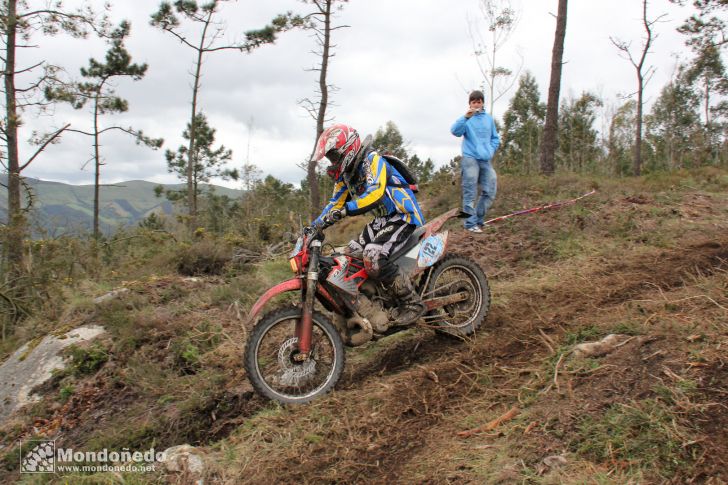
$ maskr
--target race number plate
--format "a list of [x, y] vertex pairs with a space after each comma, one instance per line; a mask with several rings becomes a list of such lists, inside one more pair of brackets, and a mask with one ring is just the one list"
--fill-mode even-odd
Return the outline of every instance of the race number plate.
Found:
[[445, 234], [435, 234], [422, 241], [417, 261], [418, 267], [423, 268], [431, 266], [440, 259], [445, 249]]

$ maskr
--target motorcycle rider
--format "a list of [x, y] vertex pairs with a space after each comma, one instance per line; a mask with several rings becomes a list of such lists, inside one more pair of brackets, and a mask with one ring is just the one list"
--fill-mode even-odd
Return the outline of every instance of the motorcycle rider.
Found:
[[396, 296], [399, 303], [396, 319], [399, 325], [411, 325], [425, 313], [425, 307], [408, 277], [400, 272], [397, 264], [389, 260], [389, 256], [403, 246], [414, 230], [425, 222], [415, 196], [402, 175], [375, 150], [370, 147], [371, 135], [362, 142], [355, 128], [342, 124], [335, 124], [323, 131], [319, 138], [312, 159], [317, 162], [325, 156], [331, 164], [327, 169], [327, 173], [334, 181], [333, 195], [313, 224], [327, 226], [347, 215], [357, 215], [372, 211], [374, 219], [366, 225], [357, 239], [350, 241], [346, 251], [350, 255], [362, 258], [369, 276], [381, 282], [387, 292]]

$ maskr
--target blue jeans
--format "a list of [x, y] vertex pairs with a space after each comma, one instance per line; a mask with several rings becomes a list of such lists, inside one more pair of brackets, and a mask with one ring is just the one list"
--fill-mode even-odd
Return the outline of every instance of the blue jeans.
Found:
[[[497, 190], [497, 176], [495, 170], [493, 169], [490, 161], [480, 160], [464, 156], [461, 160], [461, 167], [463, 202], [463, 210], [471, 216], [465, 220], [464, 225], [466, 229], [476, 226], [482, 226], [483, 224], [485, 215], [494, 202]], [[480, 187], [480, 198], [477, 194], [478, 184]]]

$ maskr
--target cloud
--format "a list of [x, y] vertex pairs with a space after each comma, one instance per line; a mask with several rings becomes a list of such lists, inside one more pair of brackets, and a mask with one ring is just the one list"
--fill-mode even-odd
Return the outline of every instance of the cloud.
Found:
[[[346, 3], [336, 17], [336, 24], [350, 26], [334, 32], [335, 55], [330, 64], [329, 82], [337, 86], [329, 113], [336, 121], [350, 123], [363, 133], [372, 133], [392, 119], [417, 155], [442, 164], [459, 153], [459, 140], [451, 136], [448, 128], [467, 106], [467, 91], [481, 84], [466, 19], [478, 17], [476, 0], [449, 2], [438, 0], [359, 0]], [[250, 54], [229, 51], [210, 54], [205, 59], [199, 105], [217, 132], [217, 141], [232, 149], [235, 166], [249, 160], [266, 173], [295, 184], [305, 175], [297, 166], [309, 155], [314, 142], [315, 123], [297, 102], [315, 95], [317, 73], [305, 71], [319, 63], [310, 32], [294, 31], [282, 34], [274, 45], [263, 46]], [[130, 112], [102, 119], [105, 124], [113, 123], [142, 129], [147, 135], [166, 138], [165, 148], [174, 149], [183, 142], [181, 134], [189, 120], [194, 52], [148, 23], [156, 2], [118, 2], [111, 11], [115, 20], [130, 19], [133, 31], [126, 44], [135, 61], [149, 63], [148, 73], [142, 81], [119, 80], [116, 91], [130, 102]], [[638, 44], [642, 35], [639, 3], [632, 0], [615, 0], [611, 2], [570, 2], [562, 81], [562, 96], [578, 95], [584, 90], [598, 91], [609, 101], [634, 90], [634, 70], [609, 42], [610, 35]], [[535, 75], [545, 102], [555, 21], [556, 1], [542, 2], [521, 2], [521, 19], [512, 37], [499, 54], [499, 64], [517, 69], [522, 54], [525, 68]], [[168, 173], [162, 152], [135, 145], [132, 137], [116, 134], [103, 138], [103, 180], [141, 179], [174, 182], [174, 176]], [[88, 139], [68, 134], [25, 170], [27, 176], [78, 183], [92, 182], [92, 168], [79, 169], [91, 154]], [[670, 54], [687, 52], [675, 29], [690, 12], [675, 5], [650, 5], [651, 17], [669, 11], [669, 22], [658, 24], [659, 35], [648, 61], [659, 69], [648, 87], [648, 96], [653, 100], [671, 74], [675, 61]], [[98, 39], [75, 40], [59, 36], [37, 40], [41, 48], [21, 53], [23, 66], [43, 57], [64, 67], [74, 77], [90, 57], [102, 59], [107, 46]], [[226, 38], [234, 38], [242, 32], [263, 26], [278, 13], [290, 10], [302, 13], [311, 7], [297, 0], [259, 1], [226, 2], [222, 16], [227, 23]], [[30, 113], [25, 117], [24, 138], [34, 129], [49, 129], [68, 120], [76, 126], [90, 127], [90, 113], [59, 106], [52, 118], [35, 119]], [[501, 117], [514, 90], [496, 104], [495, 115]], [[23, 143], [21, 153], [28, 154], [32, 148]]]

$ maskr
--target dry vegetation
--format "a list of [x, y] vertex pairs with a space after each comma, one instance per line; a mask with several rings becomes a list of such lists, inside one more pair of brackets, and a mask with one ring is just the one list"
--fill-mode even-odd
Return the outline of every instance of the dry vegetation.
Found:
[[[451, 247], [479, 261], [490, 277], [494, 304], [483, 332], [468, 342], [453, 340], [424, 329], [410, 330], [348, 352], [346, 377], [333, 394], [311, 405], [287, 408], [265, 402], [253, 394], [239, 362], [246, 335], [245, 313], [262, 289], [288, 276], [286, 261], [277, 260], [230, 270], [223, 276], [187, 280], [172, 274], [173, 260], [156, 255], [153, 264], [135, 266], [129, 294], [95, 309], [81, 298], [67, 303], [52, 327], [96, 321], [109, 328], [109, 337], [72, 355], [73, 366], [42, 389], [47, 398], [19, 415], [2, 429], [7, 479], [17, 479], [17, 438], [45, 434], [78, 448], [164, 447], [188, 442], [204, 449], [208, 483], [378, 483], [725, 483], [728, 479], [728, 207], [728, 172], [705, 168], [697, 172], [614, 180], [567, 176], [545, 179], [501, 177], [501, 193], [492, 213], [500, 214], [598, 189], [597, 194], [576, 205], [506, 221], [476, 236], [453, 227]], [[454, 205], [457, 191], [448, 183], [435, 184], [422, 198], [431, 217]], [[618, 346], [603, 356], [577, 357], [571, 352], [576, 344], [597, 340], [617, 333]], [[55, 483], [122, 483], [119, 475], [56, 477]], [[125, 483], [166, 483], [169, 478], [158, 475], [124, 475]], [[51, 329], [31, 320], [20, 335], [27, 340]], [[356, 229], [352, 220], [333, 239], [342, 240]], [[101, 288], [92, 285], [78, 289], [90, 297]]]

